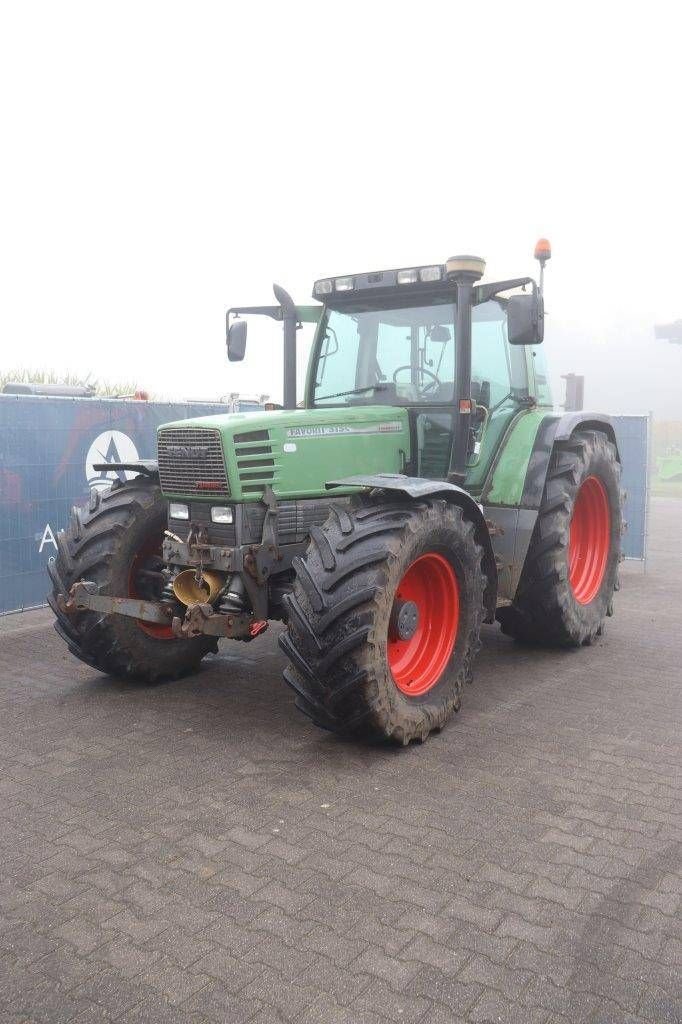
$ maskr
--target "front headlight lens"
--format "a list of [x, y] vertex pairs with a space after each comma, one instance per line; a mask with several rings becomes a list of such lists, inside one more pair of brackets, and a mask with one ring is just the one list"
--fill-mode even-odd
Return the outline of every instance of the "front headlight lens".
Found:
[[230, 507], [211, 507], [211, 519], [213, 523], [220, 524], [233, 524], [233, 509]]
[[188, 521], [189, 519], [189, 506], [183, 503], [171, 502], [169, 506], [169, 517], [172, 519]]

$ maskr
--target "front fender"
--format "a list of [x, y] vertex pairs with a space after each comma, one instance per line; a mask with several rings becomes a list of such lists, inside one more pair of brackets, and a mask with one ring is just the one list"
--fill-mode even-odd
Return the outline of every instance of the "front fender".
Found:
[[497, 565], [491, 541], [490, 528], [481, 507], [467, 491], [457, 485], [444, 481], [407, 476], [402, 474], [376, 474], [372, 475], [358, 475], [326, 482], [326, 489], [356, 487], [371, 490], [386, 491], [399, 494], [415, 501], [426, 498], [438, 497], [463, 507], [474, 523], [476, 540], [484, 550], [483, 565], [487, 580], [484, 597], [486, 622], [494, 622], [497, 599], [498, 581]]

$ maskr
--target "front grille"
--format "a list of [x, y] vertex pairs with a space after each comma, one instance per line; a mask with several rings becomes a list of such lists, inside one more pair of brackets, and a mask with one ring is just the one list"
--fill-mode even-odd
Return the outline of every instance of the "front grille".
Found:
[[275, 474], [275, 462], [267, 429], [235, 434], [234, 439], [239, 478], [243, 493], [261, 493], [265, 485], [273, 482]]
[[169, 427], [160, 430], [158, 434], [158, 459], [161, 488], [163, 492], [182, 495], [223, 496], [229, 494], [229, 489], [220, 433], [217, 429], [192, 427], [182, 428]]

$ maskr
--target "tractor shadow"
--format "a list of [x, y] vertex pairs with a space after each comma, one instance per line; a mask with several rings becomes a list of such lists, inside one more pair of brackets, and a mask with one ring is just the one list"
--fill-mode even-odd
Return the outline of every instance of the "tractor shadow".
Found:
[[[323, 756], [329, 769], [350, 759], [371, 763], [390, 761], [404, 753], [404, 747], [337, 736], [317, 728], [295, 706], [294, 695], [281, 677], [285, 662], [276, 640], [282, 627], [274, 627], [263, 637], [249, 644], [223, 642], [217, 655], [208, 655], [196, 674], [179, 680], [162, 680], [150, 684], [104, 676], [80, 664], [66, 698], [106, 715], [110, 728], [130, 729], [131, 723], [142, 719], [149, 727], [177, 735], [179, 728], [229, 749], [242, 744], [245, 736], [257, 735], [259, 748], [267, 748], [274, 762], [290, 762], [314, 751]], [[427, 743], [456, 748], [458, 725], [470, 716], [492, 716], [513, 706], [533, 705], [549, 681], [564, 673], [566, 661], [581, 653], [523, 647], [502, 634], [496, 625], [483, 629], [483, 646], [476, 660], [474, 685], [465, 687], [461, 712], [439, 733], [433, 733]], [[410, 748], [422, 746], [416, 741]]]

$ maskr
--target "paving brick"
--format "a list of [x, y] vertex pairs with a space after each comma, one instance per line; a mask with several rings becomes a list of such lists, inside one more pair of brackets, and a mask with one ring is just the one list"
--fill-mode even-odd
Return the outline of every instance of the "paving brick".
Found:
[[390, 984], [394, 989], [401, 990], [405, 988], [418, 971], [418, 965], [385, 954], [381, 951], [374, 948], [368, 948], [352, 963], [352, 969], [357, 972], [374, 975]]
[[459, 896], [449, 901], [443, 910], [445, 914], [489, 931], [494, 931], [499, 925], [504, 915], [499, 911], [472, 903], [463, 897]]
[[668, 991], [652, 986], [648, 986], [641, 999], [639, 1006], [639, 1012], [641, 1016], [658, 1024], [678, 1024], [682, 1019], [682, 998], [670, 995]]
[[124, 939], [109, 943], [97, 950], [97, 957], [116, 969], [123, 977], [133, 978], [142, 973], [161, 957], [161, 953], [141, 948]]
[[469, 1011], [468, 1020], [477, 1024], [521, 1024], [547, 1024], [547, 1013], [545, 1009], [537, 1007], [533, 1008], [517, 1004], [497, 992], [485, 992]]
[[398, 952], [399, 958], [409, 961], [434, 967], [445, 974], [454, 974], [471, 959], [471, 951], [457, 950], [445, 945], [440, 944], [425, 935], [419, 935]]
[[70, 990], [69, 997], [77, 1001], [85, 1001], [99, 1005], [111, 1018], [115, 1018], [125, 1013], [141, 1002], [147, 994], [144, 985], [136, 978], [129, 979], [122, 976], [120, 971], [113, 970], [102, 970], [92, 977]]
[[532, 943], [540, 948], [551, 949], [553, 941], [553, 932], [551, 927], [531, 923], [517, 915], [511, 914], [503, 920], [496, 932], [497, 936], [517, 938]]
[[465, 966], [459, 975], [460, 981], [493, 987], [510, 999], [517, 999], [531, 979], [531, 975], [522, 971], [498, 964], [481, 955], [475, 955]]
[[157, 961], [141, 976], [140, 980], [158, 991], [173, 1006], [181, 1003], [214, 981], [209, 975], [199, 972], [182, 969], [170, 959], [163, 957]]
[[151, 917], [139, 917], [127, 909], [104, 922], [103, 929], [106, 932], [114, 931], [128, 935], [136, 942], [141, 943], [158, 934], [170, 926], [168, 921]]
[[225, 990], [223, 986], [216, 982], [211, 982], [199, 990], [189, 995], [183, 1006], [184, 1012], [191, 1013], [193, 1020], [205, 1020], [222, 1024], [241, 1024], [252, 1019], [256, 1013], [263, 1009], [262, 1004], [249, 998], [245, 998], [241, 993], [235, 994]]
[[379, 946], [389, 955], [397, 954], [408, 945], [417, 933], [416, 929], [401, 927], [399, 922], [386, 925], [369, 915], [363, 919], [359, 920], [354, 926], [354, 933], [361, 941]]
[[[478, 999], [483, 991], [481, 985], [474, 983], [466, 983], [449, 975], [434, 967], [428, 965], [420, 968], [410, 984], [409, 994], [421, 997], [435, 1003], [436, 1007], [447, 1008], [447, 1012], [451, 1015], [450, 1019], [461, 1020]], [[424, 1020], [430, 1021], [433, 1010], [431, 1007]], [[438, 1018], [443, 1014], [439, 1013]]]
[[575, 963], [572, 959], [542, 950], [531, 943], [526, 941], [519, 941], [506, 958], [505, 965], [513, 969], [517, 969], [526, 973], [538, 975], [542, 978], [551, 979], [552, 983], [560, 987], [566, 985], [573, 974], [575, 969]]
[[54, 935], [68, 942], [81, 954], [88, 954], [106, 941], [106, 934], [99, 928], [81, 919], [74, 919], [54, 930]]
[[351, 1009], [359, 1014], [366, 1012], [371, 1012], [391, 1021], [399, 1021], [403, 1024], [416, 1024], [426, 1018], [432, 1004], [432, 997], [424, 998], [415, 994], [412, 988], [409, 994], [396, 992], [388, 983], [376, 979], [365, 991], [352, 1002]]
[[469, 950], [478, 953], [499, 964], [504, 963], [518, 944], [520, 938], [515, 934], [503, 934], [499, 932], [492, 935], [472, 925], [468, 925], [461, 928], [446, 941], [455, 949]]
[[367, 974], [356, 974], [349, 970], [340, 970], [338, 964], [325, 956], [316, 956], [313, 961], [298, 974], [296, 983], [307, 987], [331, 994], [339, 1005], [347, 1006], [356, 999], [372, 985], [377, 981], [374, 976]]
[[256, 978], [239, 993], [239, 998], [246, 1003], [255, 1002], [256, 1006], [264, 1004], [275, 1009], [285, 1021], [292, 1021], [306, 1009], [319, 995], [319, 991], [314, 987], [301, 984], [292, 984], [282, 977], [279, 972], [266, 967], [259, 972]]

